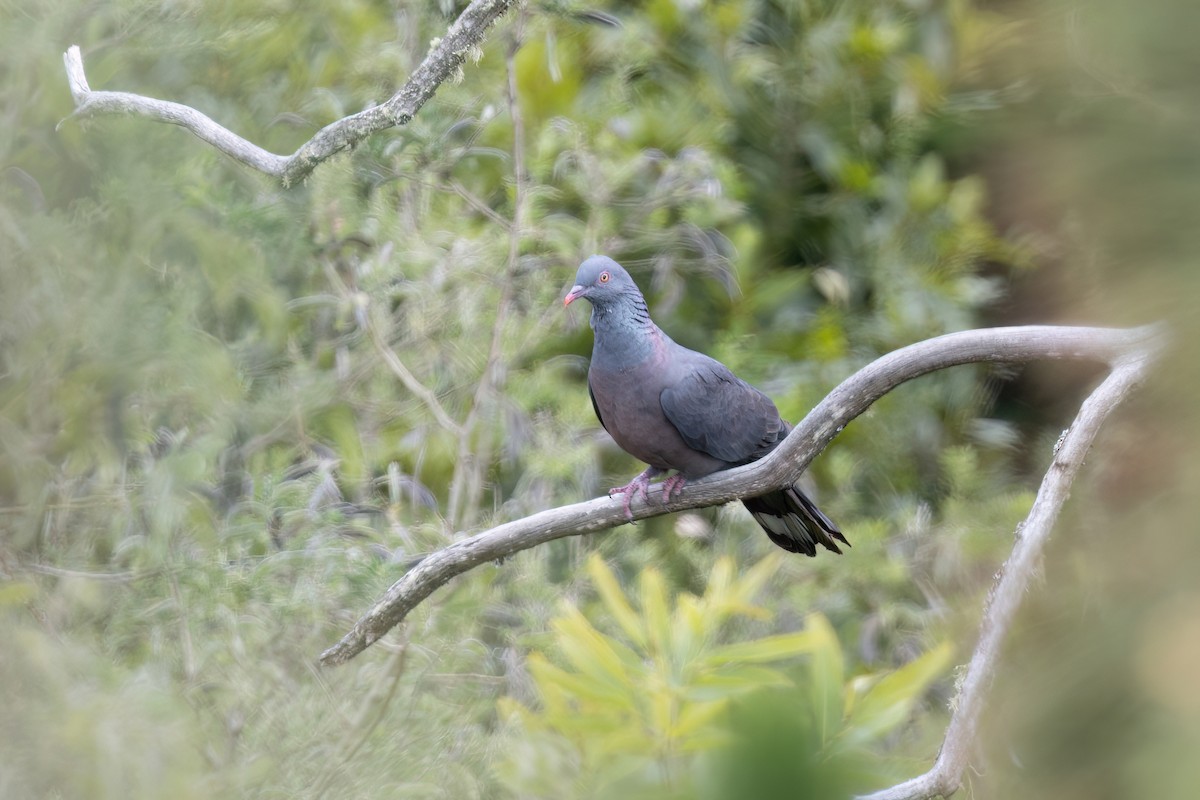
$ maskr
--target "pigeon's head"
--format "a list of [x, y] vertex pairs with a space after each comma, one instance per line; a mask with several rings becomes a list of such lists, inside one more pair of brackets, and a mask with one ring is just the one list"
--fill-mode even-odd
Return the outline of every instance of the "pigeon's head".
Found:
[[564, 299], [564, 306], [581, 297], [589, 300], [594, 307], [604, 307], [629, 297], [640, 299], [642, 295], [633, 280], [623, 267], [607, 256], [595, 255], [583, 261], [578, 270], [575, 283]]

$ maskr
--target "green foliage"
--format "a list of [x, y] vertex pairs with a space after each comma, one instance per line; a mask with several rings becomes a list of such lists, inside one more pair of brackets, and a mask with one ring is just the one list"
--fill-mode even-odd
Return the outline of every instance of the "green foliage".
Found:
[[[578, 320], [569, 316], [566, 336], [546, 336], [565, 272], [586, 253], [603, 249], [627, 262], [650, 291], [660, 318], [682, 341], [710, 351], [773, 393], [786, 416], [796, 419], [854, 364], [913, 339], [965, 326], [998, 288], [975, 269], [980, 261], [1011, 256], [981, 218], [983, 192], [978, 178], [952, 178], [932, 146], [940, 119], [967, 112], [956, 105], [950, 44], [980, 46], [955, 37], [971, 18], [942, 8], [916, 13], [905, 3], [705, 3], [685, 14], [664, 1], [639, 12], [617, 8], [623, 27], [585, 25], [572, 15], [529, 15], [515, 66], [526, 133], [519, 258], [506, 266], [509, 241], [501, 224], [515, 213], [511, 115], [501, 106], [503, 26], [493, 37], [469, 87], [449, 86], [409, 127], [375, 137], [351, 156], [326, 164], [301, 191], [266, 193], [262, 181], [169, 130], [137, 121], [66, 122], [58, 146], [72, 157], [65, 166], [40, 154], [36, 131], [62, 111], [9, 100], [23, 133], [11, 140], [5, 307], [4, 453], [0, 495], [18, 514], [19, 547], [33, 549], [90, 520], [76, 511], [44, 518], [46, 508], [120, 498], [133, 513], [93, 549], [101, 562], [136, 534], [162, 559], [171, 545], [221, 540], [231, 512], [255, 519], [295, 517], [295, 506], [257, 507], [290, 467], [330, 449], [338, 500], [392, 511], [398, 525], [442, 534], [412, 542], [423, 550], [501, 507], [508, 516], [602, 489], [601, 473], [629, 469], [594, 450], [562, 447], [591, 422], [577, 364], [551, 356], [586, 348]], [[90, 20], [94, 36], [123, 35], [122, 46], [87, 54], [92, 80], [190, 101], [253, 138], [292, 137], [377, 97], [395, 84], [388, 67], [413, 64], [445, 19], [405, 7], [404, 37], [389, 40], [378, 7], [350, 3], [318, 22], [299, 12], [275, 26], [260, 8], [182, 4], [166, 10], [120, 5]], [[943, 447], [969, 437], [981, 406], [972, 375], [964, 371], [923, 380], [902, 404], [908, 425], [894, 426], [895, 406], [857, 424], [837, 443], [864, 466], [839, 487], [858, 512], [889, 513], [877, 497], [936, 503]], [[369, 328], [435, 396], [464, 433], [459, 436], [396, 380]], [[46, 37], [60, 20], [48, 11], [24, 21], [24, 38]], [[266, 129], [255, 110], [289, 108], [308, 114]], [[397, 502], [397, 480], [421, 502]], [[62, 80], [47, 67], [42, 84]]]
[[[871, 769], [865, 748], [909, 720], [917, 701], [950, 663], [951, 649], [943, 644], [890, 674], [861, 674], [847, 681], [844, 654], [829, 621], [820, 613], [808, 616], [804, 630], [753, 637], [728, 638], [740, 621], [769, 619], [770, 611], [753, 603], [784, 559], [776, 553], [738, 574], [732, 559], [717, 559], [702, 596], [682, 593], [669, 601], [661, 573], [651, 567], [641, 570], [637, 602], [627, 597], [610, 568], [594, 554], [586, 568], [606, 614], [601, 624], [614, 630], [611, 635], [594, 626], [578, 607], [566, 601], [552, 622], [555, 660], [533, 653], [527, 663], [539, 703], [536, 710], [512, 699], [501, 700], [501, 713], [513, 727], [500, 775], [505, 784], [522, 797], [692, 796], [705, 797], [743, 796], [736, 787], [769, 785], [780, 776], [760, 773], [747, 784], [740, 780], [739, 755], [753, 742], [776, 739], [770, 729], [782, 721], [787, 730], [784, 741], [766, 751], [790, 765], [802, 763], [814, 773], [816, 785], [866, 786], [889, 775], [877, 758]], [[803, 781], [780, 780], [772, 794], [814, 784], [813, 774]], [[807, 667], [792, 677], [797, 656], [807, 656]], [[717, 772], [716, 782], [697, 778], [707, 769]], [[752, 763], [765, 760], [759, 751]]]
[[[997, 31], [967, 3], [757, 0], [528, 6], [498, 26], [461, 83], [446, 85], [410, 125], [375, 136], [286, 192], [174, 128], [135, 119], [72, 120], [59, 55], [67, 42], [82, 44], [91, 84], [187, 102], [267, 148], [289, 153], [324, 124], [389, 96], [449, 23], [449, 5], [148, 2], [31, 5], [0, 26], [0, 634], [22, 645], [0, 657], [3, 747], [1, 795], [152, 795], [151, 769], [186, 796], [505, 796], [525, 778], [496, 779], [498, 748], [516, 746], [496, 725], [496, 699], [521, 695], [525, 671], [595, 712], [581, 729], [544, 727], [535, 756], [551, 762], [538, 792], [576, 785], [579, 754], [661, 789], [664, 769], [685, 783], [753, 737], [760, 704], [796, 711], [782, 726], [801, 753], [855, 764], [867, 743], [888, 757], [904, 749], [900, 728], [942, 656], [923, 645], [970, 631], [978, 601], [1028, 495], [1025, 479], [1022, 432], [990, 416], [991, 395], [971, 369], [923, 378], [854, 423], [813, 469], [823, 502], [855, 543], [844, 559], [766, 561], [737, 578], [729, 565], [757, 561], [772, 548], [736, 508], [688, 516], [700, 539], [678, 537], [672, 517], [590, 541], [557, 543], [466, 578], [421, 607], [406, 632], [337, 672], [314, 672], [308, 665], [416, 557], [489, 524], [597, 494], [637, 467], [602, 437], [583, 387], [586, 325], [559, 300], [580, 258], [600, 250], [626, 262], [646, 290], [657, 318], [678, 340], [712, 353], [767, 391], [796, 420], [849, 371], [885, 350], [972, 324], [1027, 255], [992, 230], [966, 127], [982, 123], [998, 96], [962, 81]], [[561, 612], [586, 563], [602, 603]], [[587, 555], [597, 549], [620, 575], [643, 574], [636, 603]], [[516, 104], [507, 104], [505, 53], [515, 45]], [[544, 722], [546, 707], [523, 703], [532, 728]], [[47, 755], [61, 751], [80, 771], [60, 770]], [[559, 643], [554, 656], [531, 656], [548, 637]], [[622, 25], [594, 24], [598, 8]]]

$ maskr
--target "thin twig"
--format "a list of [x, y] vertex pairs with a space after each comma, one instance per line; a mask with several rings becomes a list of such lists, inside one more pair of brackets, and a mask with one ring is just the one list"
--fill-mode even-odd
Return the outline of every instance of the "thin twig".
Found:
[[469, 205], [482, 215], [502, 228], [507, 232], [511, 229], [511, 223], [489, 206], [480, 198], [469, 190], [458, 179], [452, 179], [444, 186], [429, 184], [434, 188], [455, 193]]
[[386, 716], [389, 708], [396, 695], [407, 666], [409, 649], [406, 637], [393, 652], [385, 673], [362, 701], [358, 715], [352, 724], [352, 730], [358, 731], [358, 735], [345, 742], [337, 758], [330, 761], [330, 765], [317, 782], [313, 795], [321, 796], [340, 770], [344, 769], [368, 740]]
[[[1133, 329], [1033, 326], [957, 332], [905, 347], [872, 362], [839, 385], [799, 423], [781, 445], [761, 461], [690, 482], [682, 492], [664, 504], [658, 491], [649, 499], [636, 498], [629, 507], [635, 520], [681, 510], [714, 505], [749, 496], [754, 496], [791, 483], [848, 423], [898, 384], [937, 370], [968, 363], [1020, 363], [1041, 359], [1084, 359], [1115, 365], [1131, 355], [1158, 347], [1162, 332], [1155, 326]], [[606, 497], [549, 510], [498, 526], [433, 553], [393, 584], [342, 640], [322, 653], [321, 661], [329, 666], [352, 658], [405, 618], [408, 612], [452, 578], [475, 567], [556, 539], [608, 529], [627, 522], [620, 501]]]
[[360, 304], [359, 312], [354, 315], [360, 329], [365, 332], [379, 356], [410, 393], [426, 406], [439, 425], [456, 436], [462, 430], [445, 409], [436, 393], [419, 380], [406, 365], [392, 347], [373, 319], [368, 295], [352, 291], [329, 260], [321, 259], [329, 283], [343, 301], [353, 304]]
[[127, 582], [151, 576], [158, 573], [158, 569], [144, 572], [134, 572], [130, 571], [110, 573], [74, 570], [34, 563], [22, 564], [23, 569], [33, 572], [60, 578], [74, 578], [107, 582]]
[[79, 47], [73, 44], [63, 55], [67, 78], [76, 107], [71, 116], [83, 118], [108, 114], [131, 114], [184, 127], [203, 140], [245, 165], [279, 179], [285, 187], [294, 185], [309, 175], [317, 165], [378, 131], [407, 124], [444, 81], [458, 73], [469, 54], [476, 53], [489, 27], [514, 4], [515, 0], [473, 0], [441, 38], [435, 41], [426, 57], [400, 89], [388, 101], [327, 125], [290, 156], [273, 154], [230, 131], [199, 111], [188, 106], [125, 92], [93, 91], [88, 84]]
[[179, 618], [180, 638], [182, 657], [182, 670], [186, 682], [190, 683], [195, 679], [196, 671], [195, 651], [190, 629], [187, 606], [183, 599], [176, 572], [169, 572], [169, 582]]
[[[486, 452], [472, 452], [471, 441], [478, 423], [480, 411], [488, 401], [488, 397], [501, 387], [504, 380], [498, 367], [502, 355], [503, 336], [514, 298], [520, 246], [524, 225], [526, 189], [524, 123], [517, 92], [515, 57], [522, 44], [524, 15], [521, 11], [514, 22], [509, 45], [506, 51], [506, 100], [512, 126], [513, 178], [514, 183], [512, 220], [508, 227], [508, 250], [506, 266], [501, 279], [500, 296], [492, 328], [488, 354], [469, 410], [461, 430], [456, 464], [449, 497], [450, 520], [454, 530], [474, 522], [468, 515], [477, 507], [483, 487], [483, 465], [490, 461]], [[486, 440], [480, 447], [487, 447]]]
[[442, 427], [453, 434], [461, 435], [461, 426], [450, 417], [434, 392], [422, 383], [407, 367], [387, 341], [371, 317], [370, 309], [363, 309], [362, 326], [379, 355], [391, 371], [395, 374], [408, 390], [424, 404]]

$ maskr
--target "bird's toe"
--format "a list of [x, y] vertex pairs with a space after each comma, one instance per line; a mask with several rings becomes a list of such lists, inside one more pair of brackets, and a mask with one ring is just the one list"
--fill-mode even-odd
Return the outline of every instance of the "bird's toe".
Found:
[[672, 497], [677, 495], [681, 492], [687, 481], [685, 477], [677, 473], [663, 481], [663, 503], [671, 501]]

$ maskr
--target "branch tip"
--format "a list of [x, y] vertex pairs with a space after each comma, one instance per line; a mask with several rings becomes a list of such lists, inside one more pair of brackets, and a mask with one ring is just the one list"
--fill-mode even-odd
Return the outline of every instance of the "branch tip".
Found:
[[76, 105], [80, 105], [86, 100], [86, 96], [91, 92], [84, 70], [80, 47], [72, 44], [63, 55], [64, 64], [67, 74], [69, 87]]
[[480, 45], [492, 24], [513, 6], [515, 0], [473, 0], [462, 12], [405, 83], [384, 105], [382, 110], [363, 119], [362, 113], [343, 118], [323, 128], [290, 156], [275, 155], [238, 136], [191, 107], [125, 92], [91, 91], [84, 73], [80, 47], [72, 44], [63, 56], [69, 85], [76, 107], [72, 116], [126, 113], [185, 127], [201, 139], [245, 165], [277, 179], [285, 189], [298, 185], [321, 163], [380, 130], [407, 124], [443, 83], [459, 75], [467, 52]]

